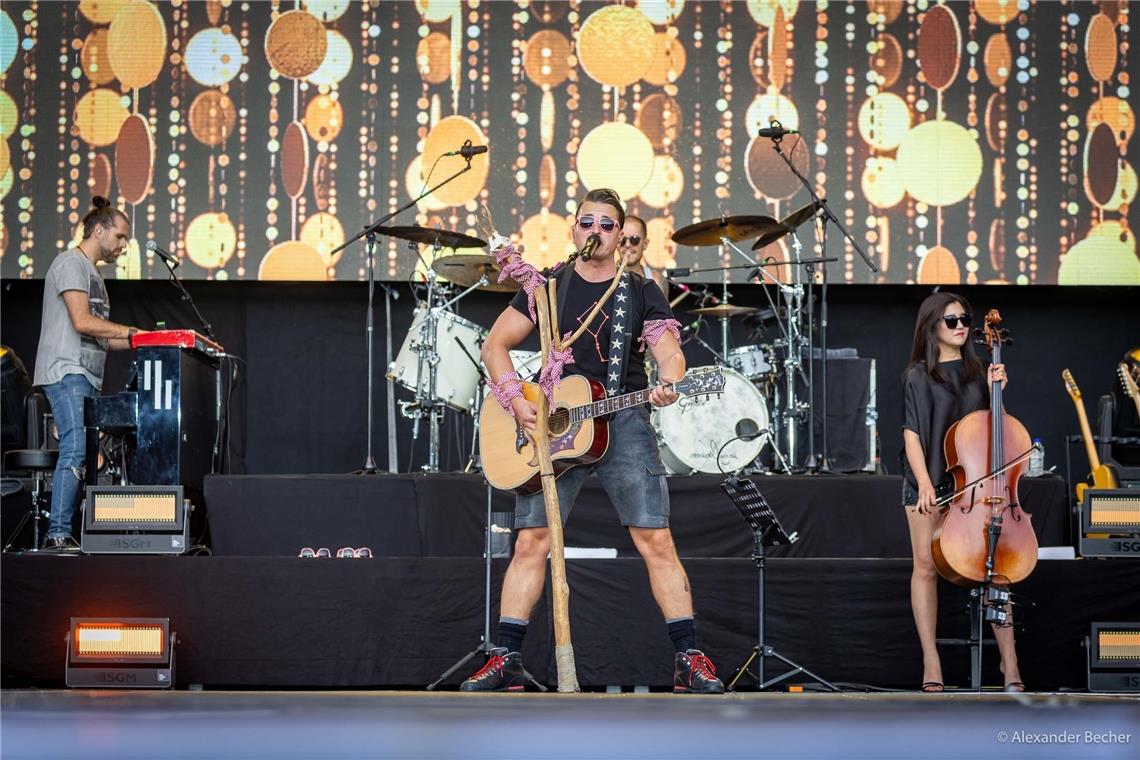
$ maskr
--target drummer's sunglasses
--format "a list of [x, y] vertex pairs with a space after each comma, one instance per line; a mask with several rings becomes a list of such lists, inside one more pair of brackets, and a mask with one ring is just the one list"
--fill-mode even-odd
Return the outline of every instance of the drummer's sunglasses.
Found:
[[578, 226], [584, 230], [588, 230], [592, 228], [596, 221], [602, 230], [608, 232], [614, 231], [618, 225], [616, 221], [608, 217], [602, 217], [597, 220], [592, 216], [586, 215], [579, 218], [577, 221]]

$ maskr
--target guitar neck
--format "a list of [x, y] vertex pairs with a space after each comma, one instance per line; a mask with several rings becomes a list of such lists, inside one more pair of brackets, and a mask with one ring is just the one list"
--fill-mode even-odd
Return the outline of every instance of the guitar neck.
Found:
[[1092, 432], [1088, 420], [1082, 399], [1073, 399], [1076, 409], [1079, 423], [1086, 450], [1086, 452], [1090, 465], [1090, 470], [1096, 470], [1100, 465], [1099, 457], [1094, 444]]
[[1124, 363], [1118, 364], [1118, 373], [1120, 381], [1125, 391], [1136, 406], [1137, 414], [1140, 417], [1140, 389], [1130, 373], [1128, 366]]
[[[574, 407], [569, 410], [571, 422], [578, 422], [636, 406], [649, 402], [651, 389], [646, 389], [617, 396], [604, 398], [598, 401]], [[671, 384], [667, 387], [674, 388], [675, 386]]]

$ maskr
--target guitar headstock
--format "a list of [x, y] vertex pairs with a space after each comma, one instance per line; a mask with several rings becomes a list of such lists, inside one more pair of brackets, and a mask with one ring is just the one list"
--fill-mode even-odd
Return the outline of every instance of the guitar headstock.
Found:
[[1062, 376], [1066, 389], [1072, 400], [1077, 401], [1081, 400], [1082, 396], [1081, 392], [1072, 374], [1068, 368], [1065, 368], [1062, 372]]
[[1131, 372], [1127, 363], [1121, 362], [1118, 366], [1117, 373], [1123, 388], [1131, 397], [1135, 398], [1140, 397], [1140, 387]]
[[674, 384], [674, 388], [679, 395], [688, 396], [707, 396], [723, 394], [726, 383], [723, 373], [719, 367], [707, 367], [689, 371], [683, 379]]

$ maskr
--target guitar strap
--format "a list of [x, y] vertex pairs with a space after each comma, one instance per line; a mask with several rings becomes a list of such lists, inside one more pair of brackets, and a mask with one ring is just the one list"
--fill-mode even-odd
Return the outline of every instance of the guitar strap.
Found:
[[[605, 379], [606, 394], [611, 397], [619, 394], [624, 389], [631, 342], [630, 337], [634, 316], [640, 309], [640, 305], [633, 302], [638, 298], [639, 289], [630, 287], [632, 280], [630, 274], [625, 272], [613, 296], [613, 312], [611, 316], [610, 370]], [[559, 326], [566, 325], [568, 297], [573, 268], [569, 265], [556, 275], [558, 279], [557, 293], [559, 308]]]

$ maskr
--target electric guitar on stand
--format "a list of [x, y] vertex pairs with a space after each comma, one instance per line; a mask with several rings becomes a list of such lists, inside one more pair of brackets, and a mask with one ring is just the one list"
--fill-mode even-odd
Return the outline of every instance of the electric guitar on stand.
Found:
[[1117, 373], [1123, 388], [1132, 400], [1136, 407], [1138, 417], [1140, 417], [1140, 387], [1129, 368], [1128, 364], [1121, 362], [1118, 366]]
[[[598, 461], [606, 452], [609, 441], [607, 415], [620, 410], [648, 403], [652, 388], [607, 398], [603, 386], [598, 382], [579, 375], [563, 377], [554, 390], [554, 401], [550, 406], [548, 442], [556, 477], [573, 467]], [[491, 486], [525, 495], [536, 493], [542, 489], [537, 454], [534, 443], [511, 416], [498, 403], [483, 403], [480, 415], [480, 448], [483, 472]], [[709, 367], [689, 371], [683, 379], [670, 386], [680, 396], [709, 396], [722, 394], [726, 380], [718, 367]], [[537, 405], [542, 391], [536, 383], [523, 382], [522, 389], [524, 398]]]
[[1075, 406], [1091, 470], [1091, 474], [1093, 482], [1091, 486], [1087, 483], [1077, 483], [1076, 488], [1077, 503], [1082, 503], [1084, 494], [1090, 487], [1096, 489], [1113, 489], [1118, 487], [1117, 480], [1112, 470], [1106, 465], [1101, 464], [1095, 445], [1083, 402], [1081, 392], [1070, 370], [1066, 368], [1061, 372], [1067, 390]]

